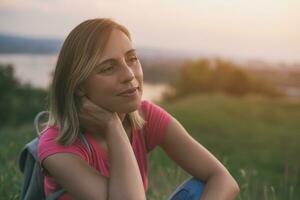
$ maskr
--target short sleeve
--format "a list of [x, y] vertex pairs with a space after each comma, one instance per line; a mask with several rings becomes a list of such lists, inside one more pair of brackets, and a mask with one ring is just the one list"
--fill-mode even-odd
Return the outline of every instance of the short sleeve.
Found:
[[43, 131], [43, 132], [41, 136], [40, 137], [38, 147], [38, 159], [41, 166], [44, 159], [51, 155], [58, 153], [71, 153], [75, 155], [88, 162], [89, 158], [88, 153], [84, 146], [81, 142], [80, 139], [75, 140], [75, 142], [68, 146], [63, 146], [58, 144], [55, 140], [58, 135], [58, 129], [55, 127], [50, 127]]
[[145, 100], [142, 103], [142, 110], [146, 123], [143, 129], [145, 133], [145, 140], [147, 148], [148, 153], [149, 152], [154, 149], [157, 145], [160, 145], [163, 141], [165, 136], [167, 125], [169, 124], [171, 117], [171, 115], [161, 107], [149, 101]]

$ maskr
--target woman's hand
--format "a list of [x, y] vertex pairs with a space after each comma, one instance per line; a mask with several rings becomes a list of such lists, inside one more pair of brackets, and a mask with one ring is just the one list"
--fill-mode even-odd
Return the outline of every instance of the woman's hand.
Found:
[[101, 134], [102, 134], [106, 137], [105, 133], [106, 134], [108, 126], [111, 125], [122, 122], [116, 112], [112, 112], [105, 109], [97, 105], [85, 96], [84, 95], [81, 99], [81, 107], [79, 115], [80, 124], [88, 131], [92, 133]]

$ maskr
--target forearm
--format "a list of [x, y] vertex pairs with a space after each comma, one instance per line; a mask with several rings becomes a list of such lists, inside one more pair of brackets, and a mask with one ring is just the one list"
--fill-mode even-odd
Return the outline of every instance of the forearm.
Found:
[[202, 195], [201, 200], [217, 200], [215, 199], [222, 200], [234, 200], [238, 194], [239, 192], [239, 187], [235, 180], [229, 175], [222, 173], [224, 174], [217, 174], [208, 179], [208, 181], [207, 181]]
[[111, 163], [110, 170], [110, 175], [109, 179], [108, 192], [109, 200], [124, 200], [128, 199], [133, 200], [146, 200], [142, 179], [136, 159], [129, 140], [127, 135], [122, 125], [119, 125], [114, 125], [114, 127], [109, 129], [107, 133], [107, 141], [109, 150], [110, 162]]

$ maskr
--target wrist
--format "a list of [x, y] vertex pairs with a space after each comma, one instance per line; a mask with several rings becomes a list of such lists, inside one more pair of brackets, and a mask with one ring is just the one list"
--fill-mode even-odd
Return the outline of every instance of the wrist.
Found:
[[111, 132], [111, 130], [116, 130], [114, 129], [122, 127], [122, 123], [120, 119], [116, 114], [115, 116], [114, 116], [109, 120], [107, 121], [106, 126], [106, 131], [104, 132]]

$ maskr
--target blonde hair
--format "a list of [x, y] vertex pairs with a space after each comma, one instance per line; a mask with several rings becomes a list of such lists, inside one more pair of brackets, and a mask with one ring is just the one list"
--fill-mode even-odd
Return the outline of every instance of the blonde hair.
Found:
[[[69, 145], [77, 138], [80, 132], [80, 123], [78, 115], [80, 104], [80, 99], [74, 94], [88, 77], [94, 69], [112, 30], [117, 29], [123, 32], [131, 40], [130, 32], [123, 26], [108, 18], [99, 18], [85, 21], [80, 24], [72, 30], [64, 42], [59, 54], [53, 78], [52, 84], [50, 88], [49, 103], [49, 118], [47, 123], [47, 127], [52, 126], [56, 126], [59, 130], [59, 134], [56, 139], [59, 144], [64, 145]], [[137, 109], [125, 116], [130, 118], [129, 119], [133, 127], [138, 129], [142, 128], [145, 123], [145, 121]]]

